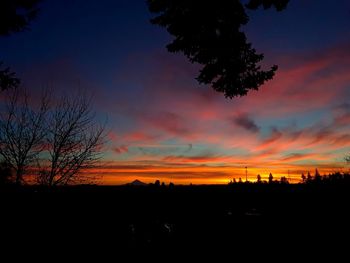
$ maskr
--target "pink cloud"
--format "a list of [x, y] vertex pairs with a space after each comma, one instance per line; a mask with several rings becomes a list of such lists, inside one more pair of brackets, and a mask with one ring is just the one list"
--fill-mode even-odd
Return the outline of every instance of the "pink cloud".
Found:
[[134, 131], [123, 135], [122, 139], [123, 141], [132, 142], [138, 142], [147, 143], [157, 141], [155, 140], [159, 137], [154, 135], [140, 131]]
[[303, 154], [299, 153], [295, 153], [288, 155], [282, 158], [281, 161], [282, 162], [291, 162], [303, 160], [308, 159], [315, 159], [315, 158], [319, 160], [324, 160], [325, 158], [328, 159], [329, 157], [329, 156], [321, 158], [320, 159], [320, 155], [312, 153]]
[[124, 145], [120, 145], [122, 146], [115, 147], [114, 146], [113, 151], [118, 154], [122, 154], [128, 152], [128, 147]]
[[197, 155], [199, 156], [167, 156], [163, 158], [164, 161], [169, 162], [192, 163], [221, 163], [226, 162], [232, 159], [232, 158], [225, 156], [202, 155]]
[[269, 137], [268, 138], [263, 140], [259, 146], [259, 147], [255, 148], [258, 150], [270, 147], [272, 145], [281, 138], [283, 134], [278, 130], [279, 129], [274, 128], [271, 133]]
[[119, 137], [116, 132], [112, 131], [108, 132], [107, 136], [109, 141], [115, 142], [116, 141], [120, 138]]
[[142, 113], [137, 116], [141, 121], [145, 123], [155, 127], [156, 128], [164, 131], [170, 134], [179, 136], [186, 135], [191, 133], [191, 131], [188, 127], [184, 118], [183, 118], [178, 114], [171, 112], [166, 111], [162, 111], [154, 114], [144, 114]]

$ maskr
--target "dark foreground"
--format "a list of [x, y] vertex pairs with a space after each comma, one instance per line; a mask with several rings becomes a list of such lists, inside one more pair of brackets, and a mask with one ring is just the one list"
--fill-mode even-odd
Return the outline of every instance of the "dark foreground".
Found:
[[189, 252], [202, 255], [213, 253], [230, 256], [243, 255], [248, 259], [258, 255], [272, 255], [276, 253], [284, 253], [287, 257], [307, 253], [311, 255], [322, 255], [329, 252], [338, 254], [349, 249], [350, 209], [349, 201], [350, 193], [348, 186], [306, 185], [276, 185], [239, 184], [227, 186], [213, 186], [137, 187], [126, 186], [120, 187], [85, 186], [54, 189], [46, 189], [33, 187], [5, 189], [0, 190], [1, 210], [1, 244], [3, 251], [15, 251], [12, 256], [25, 253], [39, 256], [43, 252], [58, 256], [72, 253], [86, 255], [97, 253], [117, 256], [127, 252], [132, 256], [145, 253], [164, 253], [170, 256]]

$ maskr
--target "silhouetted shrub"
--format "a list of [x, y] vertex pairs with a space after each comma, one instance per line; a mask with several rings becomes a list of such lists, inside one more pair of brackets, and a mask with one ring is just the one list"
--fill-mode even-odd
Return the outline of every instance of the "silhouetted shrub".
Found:
[[13, 183], [13, 176], [11, 167], [5, 162], [4, 161], [0, 163], [0, 186], [7, 185], [11, 183]]

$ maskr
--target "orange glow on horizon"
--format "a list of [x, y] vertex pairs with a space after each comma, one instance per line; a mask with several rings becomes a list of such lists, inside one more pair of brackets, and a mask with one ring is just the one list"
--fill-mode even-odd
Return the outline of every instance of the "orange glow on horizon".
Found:
[[[245, 167], [235, 167], [225, 166], [221, 167], [205, 166], [187, 166], [183, 167], [151, 166], [138, 167], [138, 166], [128, 165], [130, 166], [113, 167], [113, 166], [85, 171], [85, 174], [89, 174], [98, 177], [97, 183], [103, 185], [119, 185], [129, 183], [137, 179], [146, 183], [152, 183], [158, 180], [167, 184], [171, 182], [175, 184], [226, 184], [234, 179], [238, 181], [240, 177], [244, 183], [246, 180], [246, 171]], [[285, 168], [277, 167], [268, 168], [263, 167], [251, 168], [248, 167], [247, 172], [247, 179], [251, 182], [256, 182], [258, 173], [263, 181], [268, 181], [269, 174], [272, 173], [274, 180], [280, 181], [281, 177], [286, 177], [290, 183], [300, 183], [302, 172], [306, 175], [308, 171], [313, 175], [316, 169], [314, 168], [290, 166]], [[342, 170], [340, 168], [326, 167], [318, 169], [321, 175], [322, 175]]]

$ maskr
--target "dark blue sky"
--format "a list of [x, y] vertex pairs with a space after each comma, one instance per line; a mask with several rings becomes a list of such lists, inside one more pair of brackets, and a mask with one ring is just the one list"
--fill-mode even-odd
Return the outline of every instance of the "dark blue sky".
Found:
[[252, 41], [256, 46], [260, 46], [265, 49], [273, 48], [281, 53], [293, 51], [312, 51], [348, 41], [350, 37], [349, 29], [350, 19], [350, 2], [345, 0], [337, 0], [333, 1], [329, 0], [290, 0], [288, 8], [282, 12], [278, 12], [271, 10], [250, 11], [251, 19], [248, 28], [248, 32]]
[[[197, 67], [188, 63], [181, 55], [168, 54], [164, 46], [171, 39], [165, 30], [149, 23], [150, 15], [144, 0], [44, 0], [37, 20], [31, 24], [31, 30], [0, 39], [0, 59], [15, 70], [29, 89], [36, 89], [40, 86], [51, 85], [58, 90], [69, 90], [83, 87], [94, 93], [97, 112], [110, 115], [111, 141], [105, 158], [116, 170], [106, 172], [110, 181], [117, 182], [118, 165], [131, 165], [129, 173], [153, 180], [157, 172], [148, 173], [136, 168], [140, 163], [155, 167], [165, 167], [166, 171], [159, 170], [166, 180], [170, 178], [163, 174], [175, 167], [184, 167], [174, 172], [174, 176], [183, 174], [179, 181], [208, 180], [213, 183], [227, 180], [226, 173], [239, 175], [243, 162], [252, 166], [263, 176], [271, 171], [283, 175], [289, 168], [297, 177], [301, 171], [317, 166], [326, 170], [344, 166], [340, 161], [348, 150], [349, 130], [347, 124], [349, 91], [350, 71], [350, 1], [342, 0], [291, 0], [286, 10], [279, 12], [268, 10], [249, 11], [250, 21], [244, 29], [253, 45], [260, 52], [265, 53], [265, 65], [279, 64], [280, 68], [275, 79], [267, 84], [258, 92], [252, 92], [245, 98], [227, 100], [207, 87], [199, 87], [195, 81]], [[209, 169], [201, 170], [204, 165]]]
[[41, 3], [41, 12], [38, 18], [31, 26], [31, 30], [23, 33], [14, 35], [8, 38], [2, 38], [0, 44], [2, 59], [15, 67], [20, 72], [34, 63], [50, 63], [55, 60], [62, 59], [68, 59], [75, 63], [83, 70], [96, 76], [108, 77], [115, 68], [122, 66], [122, 62], [128, 54], [148, 51], [161, 48], [167, 35], [158, 28], [147, 23], [150, 17], [145, 1], [140, 0], [130, 1], [125, 0], [111, 1], [46, 0]]
[[[83, 68], [89, 71], [106, 75], [117, 66], [122, 66], [122, 61], [131, 53], [153, 52], [163, 48], [169, 37], [165, 31], [149, 23], [150, 15], [144, 0], [103, 0], [99, 1], [89, 0], [44, 0], [41, 6], [41, 12], [38, 18], [32, 25], [30, 31], [19, 34], [6, 38], [1, 38], [0, 46], [2, 59], [20, 69], [27, 67], [33, 63], [46, 63], [56, 59], [69, 58]], [[348, 28], [350, 21], [350, 2], [345, 0], [328, 1], [306, 0], [291, 0], [287, 9], [282, 12], [277, 12], [273, 9], [269, 10], [249, 11], [251, 18], [247, 28], [248, 35], [257, 48], [267, 52], [274, 50], [280, 53], [298, 50], [310, 50], [321, 49], [348, 40], [350, 36]]]

